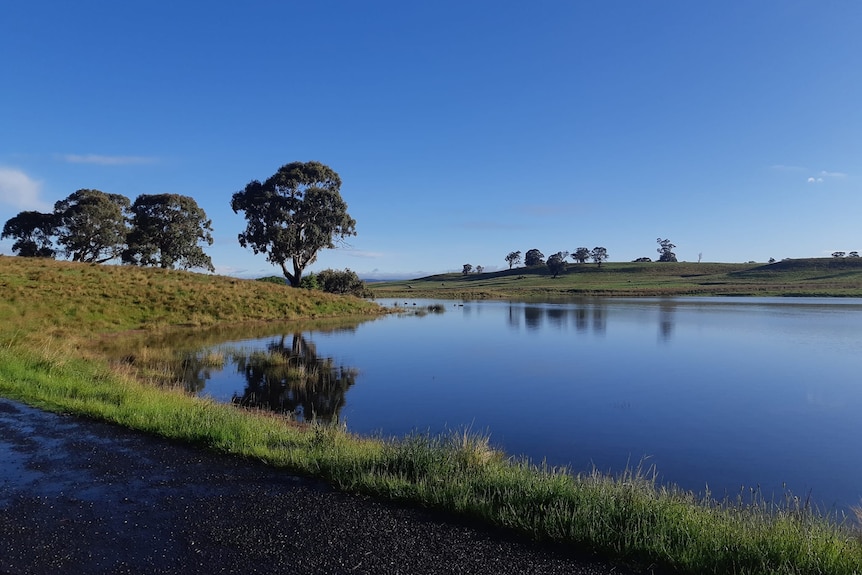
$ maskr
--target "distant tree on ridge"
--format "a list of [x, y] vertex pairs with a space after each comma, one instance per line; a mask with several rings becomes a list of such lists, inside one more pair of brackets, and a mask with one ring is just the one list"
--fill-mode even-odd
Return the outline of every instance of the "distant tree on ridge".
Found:
[[517, 265], [521, 260], [521, 251], [513, 251], [508, 254], [505, 259], [509, 265], [509, 269], [512, 269], [513, 265]]
[[544, 265], [544, 256], [540, 250], [536, 249], [531, 249], [526, 252], [524, 260], [525, 265], [529, 267], [531, 266]]

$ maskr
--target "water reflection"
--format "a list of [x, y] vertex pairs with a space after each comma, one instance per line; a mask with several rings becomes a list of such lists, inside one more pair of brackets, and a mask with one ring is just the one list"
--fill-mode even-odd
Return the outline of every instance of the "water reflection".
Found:
[[265, 351], [258, 350], [247, 353], [235, 352], [232, 359], [239, 373], [245, 378], [245, 388], [241, 394], [234, 394], [231, 401], [242, 406], [267, 409], [282, 413], [289, 413], [300, 420], [336, 421], [345, 402], [345, 393], [356, 381], [358, 369], [336, 364], [332, 357], [319, 357], [315, 343], [307, 340], [300, 331], [289, 336], [284, 335], [268, 344]]
[[673, 332], [674, 320], [674, 315], [677, 305], [672, 301], [662, 301], [659, 305], [659, 336], [661, 341], [668, 342], [671, 338]]
[[[568, 302], [410, 302], [410, 311], [433, 303], [446, 313], [400, 314], [352, 326], [264, 326], [261, 332], [211, 334], [194, 330], [167, 342], [151, 341], [134, 352], [117, 344], [119, 361], [220, 401], [294, 413], [300, 419], [343, 420], [354, 433], [403, 435], [419, 429], [437, 433], [462, 425], [488, 431], [496, 445], [509, 453], [585, 471], [594, 466], [614, 473], [642, 457], [651, 456], [663, 480], [701, 491], [707, 483], [714, 494], [733, 493], [742, 485], [762, 485], [765, 493], [781, 493], [785, 482], [795, 494], [813, 491], [812, 500], [831, 505], [859, 504], [862, 461], [848, 446], [846, 438], [862, 435], [862, 385], [862, 300], [793, 300], [705, 298], [633, 299], [584, 298]], [[150, 357], [170, 359], [160, 364], [148, 363]]]
[[544, 313], [544, 308], [536, 306], [525, 306], [523, 312], [527, 329], [533, 331], [540, 329], [542, 324], [542, 320]]
[[[333, 357], [320, 357], [314, 344], [303, 333], [336, 334], [353, 334], [359, 324], [377, 319], [360, 318], [309, 322], [273, 323], [207, 328], [186, 328], [155, 332], [138, 332], [103, 339], [93, 344], [114, 363], [136, 372], [141, 379], [166, 387], [179, 387], [193, 394], [207, 394], [240, 405], [289, 413], [299, 420], [315, 419], [330, 422], [338, 419], [346, 390], [356, 382], [358, 368], [335, 364]], [[236, 366], [234, 372], [243, 375], [244, 387], [237, 386], [235, 376], [230, 376], [229, 392], [219, 395], [217, 379], [230, 375], [229, 365]], [[244, 347], [243, 341], [255, 342], [251, 348]], [[259, 341], [273, 338], [262, 348]]]
[[588, 313], [586, 308], [582, 306], [574, 308], [574, 312], [577, 331], [582, 332], [586, 332], [588, 329]]
[[530, 331], [541, 331], [545, 326], [545, 320], [549, 327], [560, 330], [573, 323], [577, 331], [584, 332], [591, 330], [596, 334], [602, 334], [606, 331], [607, 323], [607, 308], [599, 302], [579, 305], [532, 305], [510, 304], [508, 310], [507, 324], [512, 329], [519, 330], [521, 326], [520, 319], [523, 315], [525, 327]]

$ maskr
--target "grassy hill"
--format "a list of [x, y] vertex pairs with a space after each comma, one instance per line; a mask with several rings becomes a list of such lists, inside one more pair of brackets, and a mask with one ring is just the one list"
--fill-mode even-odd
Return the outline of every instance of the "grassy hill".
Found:
[[862, 258], [818, 258], [787, 260], [770, 264], [705, 263], [605, 263], [600, 267], [594, 264], [568, 264], [564, 273], [553, 279], [546, 266], [526, 267], [481, 274], [443, 274], [410, 280], [373, 283], [369, 285], [376, 297], [496, 298], [539, 298], [548, 299], [583, 296], [677, 296], [682, 295], [717, 296], [862, 296]]
[[360, 299], [304, 290], [294, 290], [284, 285], [197, 273], [130, 266], [97, 265], [42, 259], [0, 256], [0, 338], [16, 334], [66, 331], [70, 333], [111, 332], [133, 329], [148, 329], [170, 326], [195, 326], [254, 321], [290, 320], [378, 313], [378, 306]]

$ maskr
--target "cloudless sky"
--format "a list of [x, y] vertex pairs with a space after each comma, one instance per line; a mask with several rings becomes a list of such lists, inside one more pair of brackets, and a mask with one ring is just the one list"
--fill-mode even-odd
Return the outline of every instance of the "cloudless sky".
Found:
[[[193, 197], [213, 221], [215, 244], [205, 248], [220, 274], [253, 278], [281, 271], [237, 243], [246, 221], [230, 209], [230, 197], [253, 179], [264, 180], [288, 162], [318, 160], [337, 170], [358, 234], [345, 247], [322, 251], [311, 270], [351, 268], [363, 277], [413, 277], [462, 269], [466, 262], [490, 270], [507, 267], [506, 254], [536, 248], [545, 254], [603, 245], [614, 262], [656, 255], [656, 237], [671, 239], [680, 260], [738, 262], [828, 255], [835, 251], [862, 250], [862, 2], [855, 0], [628, 0], [324, 1], [5, 0], [0, 8], [0, 224], [23, 210], [51, 211], [55, 202], [84, 187], [135, 198], [141, 194], [176, 193]], [[11, 254], [11, 240], [0, 241], [0, 253]]]

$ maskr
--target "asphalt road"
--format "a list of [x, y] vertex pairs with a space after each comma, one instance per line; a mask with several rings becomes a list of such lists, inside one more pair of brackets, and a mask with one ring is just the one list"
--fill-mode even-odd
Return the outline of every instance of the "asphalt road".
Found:
[[556, 547], [536, 544], [444, 514], [338, 492], [318, 481], [302, 478], [255, 463], [210, 452], [98, 422], [40, 411], [0, 398], [0, 574], [216, 574], [220, 573], [385, 574], [619, 574], [631, 571]]

